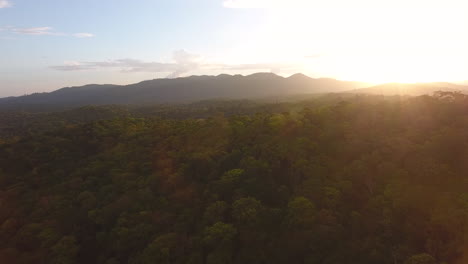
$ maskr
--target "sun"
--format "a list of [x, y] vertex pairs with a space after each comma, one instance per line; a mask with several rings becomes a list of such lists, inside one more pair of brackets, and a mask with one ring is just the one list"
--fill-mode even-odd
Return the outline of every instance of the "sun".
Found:
[[366, 81], [375, 83], [394, 82], [411, 82], [459, 81], [468, 79], [468, 19], [468, 2], [457, 5], [445, 5], [441, 7], [434, 5], [417, 5], [407, 8], [403, 4], [385, 8], [370, 4], [370, 0], [361, 0], [358, 6], [328, 6], [314, 7], [309, 4], [293, 6], [286, 5], [268, 10], [269, 16], [255, 40], [249, 43], [257, 43], [259, 52], [283, 59], [289, 57], [290, 61], [296, 60], [303, 68], [303, 72], [315, 76], [331, 77], [340, 79]]
[[[329, 73], [340, 79], [361, 81], [365, 81], [375, 83], [387, 83], [391, 82], [408, 83], [434, 82], [449, 81], [459, 81], [463, 80], [468, 72], [466, 69], [466, 64], [460, 58], [454, 57], [434, 57], [415, 56], [411, 53], [406, 54], [401, 54], [398, 56], [385, 54], [369, 56], [362, 54], [346, 57], [345, 55], [329, 58], [328, 63], [324, 57], [322, 65]], [[314, 69], [321, 66], [315, 64]]]

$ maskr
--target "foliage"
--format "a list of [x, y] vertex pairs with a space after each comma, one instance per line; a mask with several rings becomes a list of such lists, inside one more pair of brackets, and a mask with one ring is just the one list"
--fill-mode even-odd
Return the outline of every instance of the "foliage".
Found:
[[[46, 114], [36, 114], [24, 124], [30, 133], [4, 134], [0, 144], [0, 263], [318, 263], [336, 264], [395, 263], [462, 263], [467, 253], [468, 223], [467, 164], [468, 152], [468, 101], [463, 95], [444, 95], [435, 97], [387, 98], [361, 96], [331, 99], [327, 97], [305, 102], [250, 105], [246, 108], [219, 107], [202, 117], [197, 105], [164, 107], [164, 116], [148, 110], [102, 110], [108, 114], [95, 118], [73, 119], [90, 108], [73, 110], [49, 125], [41, 122]], [[2, 113], [18, 124], [23, 115]], [[47, 113], [49, 118], [59, 113]]]

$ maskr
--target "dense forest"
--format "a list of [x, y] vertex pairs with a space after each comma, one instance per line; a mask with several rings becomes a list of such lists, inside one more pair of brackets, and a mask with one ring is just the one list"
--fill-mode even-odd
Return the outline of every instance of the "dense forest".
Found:
[[433, 96], [405, 97], [357, 96], [324, 96], [300, 102], [271, 103], [246, 101], [204, 102], [190, 104], [137, 107], [109, 106], [92, 106], [58, 112], [37, 113], [25, 112], [2, 112], [0, 118], [0, 263], [68, 264], [81, 263], [117, 264], [171, 263], [212, 264], [275, 263], [325, 264], [467, 264], [468, 257], [468, 97], [458, 93], [437, 93]]

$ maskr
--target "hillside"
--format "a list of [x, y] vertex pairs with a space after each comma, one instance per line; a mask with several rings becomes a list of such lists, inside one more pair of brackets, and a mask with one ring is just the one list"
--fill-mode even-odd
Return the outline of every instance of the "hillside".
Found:
[[237, 99], [250, 99], [266, 97], [275, 97], [279, 98], [290, 95], [338, 92], [364, 87], [363, 83], [339, 81], [332, 79], [315, 79], [299, 74], [286, 78], [270, 73], [257, 73], [247, 76], [237, 75], [199, 76], [171, 79], [157, 79], [124, 86], [112, 85], [90, 85], [65, 88], [49, 93], [39, 93], [25, 96], [4, 98], [0, 100], [0, 109], [16, 108], [51, 107], [63, 106], [74, 107], [88, 105], [119, 104], [138, 104], [177, 103], [220, 98]]
[[391, 83], [368, 87], [367, 83], [343, 81], [327, 78], [314, 79], [302, 74], [296, 74], [286, 78], [270, 73], [257, 73], [248, 76], [223, 74], [216, 76], [195, 76], [172, 79], [155, 79], [129, 85], [89, 85], [63, 88], [49, 93], [39, 93], [16, 97], [0, 98], [0, 110], [53, 110], [92, 105], [108, 105], [112, 104], [125, 105], [149, 105], [171, 103], [188, 103], [202, 100], [223, 99], [246, 99], [295, 100], [318, 94], [333, 93], [344, 93], [386, 95], [403, 95], [416, 96], [426, 94], [430, 95], [437, 91], [455, 91], [468, 92], [468, 86], [446, 83], [417, 83], [413, 84], [397, 83]]

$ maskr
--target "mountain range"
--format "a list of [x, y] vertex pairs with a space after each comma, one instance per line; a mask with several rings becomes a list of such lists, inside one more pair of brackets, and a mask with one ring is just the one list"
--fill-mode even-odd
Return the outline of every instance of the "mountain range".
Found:
[[296, 74], [286, 78], [272, 73], [256, 73], [248, 76], [223, 74], [216, 76], [194, 76], [171, 79], [156, 79], [128, 85], [97, 85], [93, 84], [77, 87], [69, 87], [46, 93], [37, 93], [16, 97], [0, 98], [0, 109], [39, 107], [58, 107], [62, 106], [73, 107], [88, 105], [129, 104], [145, 104], [178, 103], [214, 99], [240, 99], [275, 98], [304, 94], [343, 93], [393, 95], [415, 95], [430, 94], [437, 90], [456, 91], [468, 92], [468, 87], [449, 83], [434, 83], [404, 84], [392, 83], [375, 86], [360, 82], [343, 81], [327, 78], [311, 78], [302, 74]]

